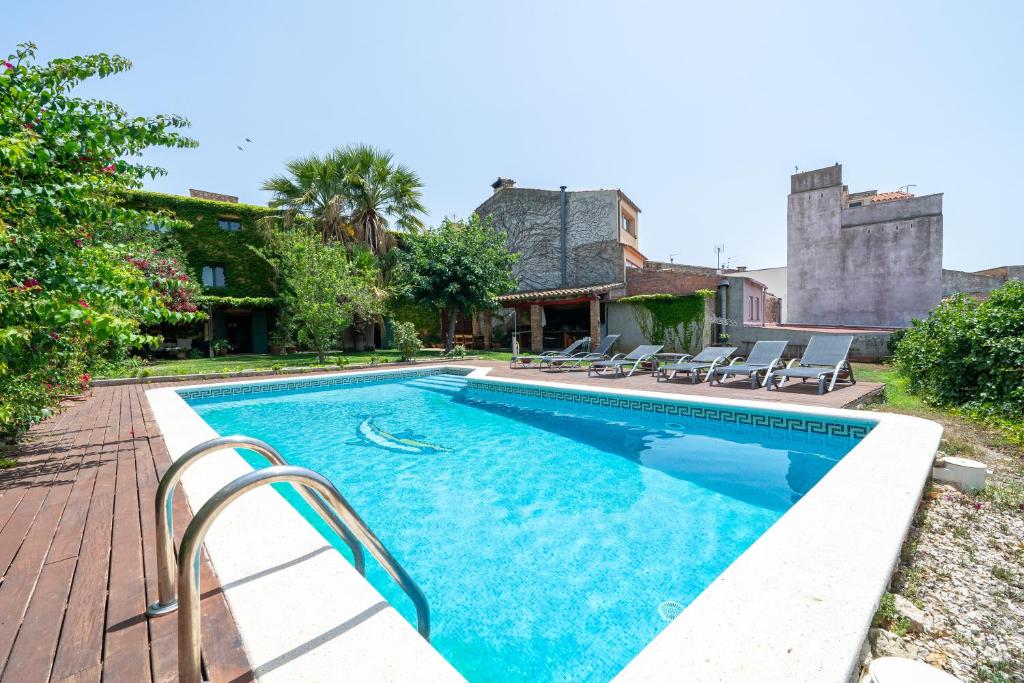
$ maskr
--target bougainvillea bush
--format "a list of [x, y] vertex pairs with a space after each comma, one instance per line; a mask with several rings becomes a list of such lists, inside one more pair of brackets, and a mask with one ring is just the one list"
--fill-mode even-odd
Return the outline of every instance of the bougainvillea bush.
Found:
[[24, 44], [0, 64], [0, 437], [10, 438], [56, 410], [62, 396], [82, 392], [90, 381], [90, 367], [106, 349], [146, 346], [160, 341], [144, 334], [147, 326], [168, 322], [188, 322], [202, 317], [190, 300], [197, 290], [173, 254], [161, 254], [168, 238], [145, 227], [165, 218], [119, 206], [118, 196], [163, 171], [140, 163], [139, 156], [148, 146], [191, 147], [196, 143], [178, 132], [188, 121], [176, 116], [132, 117], [114, 103], [71, 96], [71, 90], [86, 78], [111, 76], [132, 67], [128, 59], [102, 54], [37, 63], [33, 44]]
[[970, 414], [994, 421], [1010, 429], [1012, 433], [1024, 436], [1024, 282], [1011, 281], [994, 291], [983, 302], [966, 295], [957, 295], [944, 300], [924, 321], [915, 321], [898, 342], [894, 351], [894, 363], [908, 379], [910, 389], [933, 405], [958, 408]]

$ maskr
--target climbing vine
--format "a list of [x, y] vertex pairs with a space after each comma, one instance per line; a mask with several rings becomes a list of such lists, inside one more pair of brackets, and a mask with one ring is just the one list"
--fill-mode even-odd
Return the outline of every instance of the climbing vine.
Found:
[[668, 350], [691, 351], [695, 340], [699, 346], [701, 333], [704, 327], [706, 301], [714, 294], [709, 290], [699, 290], [693, 294], [681, 296], [666, 294], [637, 295], [623, 298], [618, 301], [630, 305], [636, 322], [642, 334], [652, 343], [665, 345]]

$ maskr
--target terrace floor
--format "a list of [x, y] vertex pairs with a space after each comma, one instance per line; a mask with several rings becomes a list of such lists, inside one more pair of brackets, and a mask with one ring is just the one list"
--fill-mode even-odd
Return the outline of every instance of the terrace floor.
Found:
[[[176, 679], [176, 617], [172, 614], [149, 620], [143, 615], [147, 604], [156, 599], [154, 497], [157, 484], [170, 461], [144, 392], [161, 384], [98, 386], [83, 399], [68, 401], [65, 412], [33, 429], [16, 456], [19, 465], [0, 472], [0, 681], [172, 681]], [[669, 384], [655, 382], [649, 374], [620, 379], [588, 378], [584, 372], [548, 373], [533, 369], [510, 370], [506, 361], [472, 361], [472, 365], [492, 367], [491, 376], [659, 391], [680, 395], [713, 396], [832, 407], [857, 406], [883, 386], [864, 382], [818, 397], [815, 384], [797, 384], [778, 392], [752, 389], [742, 380], [720, 387], [679, 381]], [[209, 681], [240, 683], [252, 679], [251, 667], [212, 569], [203, 562], [204, 664]], [[175, 528], [180, 535], [190, 515], [181, 493], [175, 499]]]

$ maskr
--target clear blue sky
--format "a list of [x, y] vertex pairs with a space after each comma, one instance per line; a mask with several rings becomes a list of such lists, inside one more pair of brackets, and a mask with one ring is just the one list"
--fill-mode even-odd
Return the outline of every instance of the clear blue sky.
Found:
[[34, 40], [45, 58], [100, 51], [121, 53], [136, 63], [133, 72], [84, 87], [83, 93], [115, 100], [137, 115], [172, 111], [191, 118], [197, 150], [155, 151], [148, 158], [170, 171], [150, 189], [184, 194], [190, 186], [236, 195], [249, 202], [265, 203], [259, 184], [288, 158], [346, 143], [368, 142], [388, 149], [422, 176], [430, 221], [468, 213], [491, 192], [488, 184], [501, 174], [530, 187], [621, 187], [641, 208], [641, 247], [649, 258], [713, 265], [713, 244], [724, 243], [734, 264], [758, 268], [785, 264], [786, 197], [794, 165], [806, 170], [841, 162], [851, 191], [915, 184], [917, 194], [944, 192], [946, 267], [976, 269], [1024, 261], [1024, 225], [1020, 218], [1024, 149], [1024, 3], [903, 2], [814, 3], [754, 2], [706, 3], [540, 2], [138, 2], [23, 2], [4, 5], [0, 33], [7, 55], [18, 41]]

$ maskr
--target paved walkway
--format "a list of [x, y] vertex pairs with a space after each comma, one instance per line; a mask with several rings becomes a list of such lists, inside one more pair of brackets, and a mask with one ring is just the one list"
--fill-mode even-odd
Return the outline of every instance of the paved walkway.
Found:
[[[173, 681], [176, 677], [176, 619], [173, 614], [147, 621], [143, 611], [156, 597], [153, 499], [157, 483], [170, 461], [143, 392], [155, 384], [95, 388], [86, 398], [69, 402], [64, 413], [34, 428], [18, 456], [18, 466], [0, 474], [0, 681], [15, 683], [43, 681]], [[863, 382], [820, 397], [812, 384], [794, 386], [779, 392], [752, 389], [742, 380], [719, 388], [685, 382], [657, 383], [647, 374], [624, 379], [588, 378], [584, 372], [546, 373], [534, 369], [510, 370], [505, 362], [472, 360], [472, 364], [492, 367], [492, 375], [613, 387], [837, 407], [856, 405], [882, 386]], [[253, 677], [228, 607], [211, 568], [203, 563], [204, 662], [210, 681], [240, 683]], [[181, 534], [190, 515], [181, 493], [175, 499], [175, 528]]]

